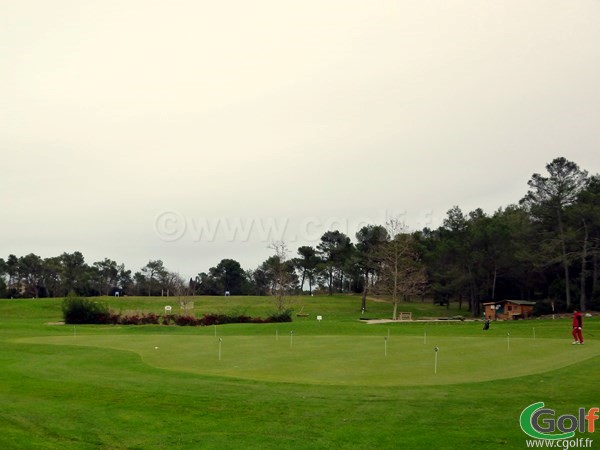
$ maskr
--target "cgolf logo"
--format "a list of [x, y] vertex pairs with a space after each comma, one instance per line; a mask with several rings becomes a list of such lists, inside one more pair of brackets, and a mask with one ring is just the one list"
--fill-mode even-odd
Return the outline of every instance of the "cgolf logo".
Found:
[[599, 418], [598, 414], [600, 408], [596, 407], [591, 408], [587, 411], [583, 408], [579, 408], [577, 415], [567, 414], [555, 418], [555, 411], [548, 408], [544, 408], [544, 402], [539, 402], [530, 405], [523, 410], [520, 416], [520, 426], [524, 433], [531, 437], [536, 439], [553, 440], [563, 440], [572, 438], [576, 431], [582, 433], [586, 432], [593, 433], [595, 430], [595, 421]]

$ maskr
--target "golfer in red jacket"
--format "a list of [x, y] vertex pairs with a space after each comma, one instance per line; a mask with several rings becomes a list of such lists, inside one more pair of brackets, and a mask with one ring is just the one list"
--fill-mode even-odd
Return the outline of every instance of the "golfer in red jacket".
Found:
[[573, 316], [572, 328], [573, 327], [572, 333], [574, 340], [573, 344], [583, 344], [584, 342], [582, 331], [583, 322], [582, 315], [579, 311], [575, 310]]

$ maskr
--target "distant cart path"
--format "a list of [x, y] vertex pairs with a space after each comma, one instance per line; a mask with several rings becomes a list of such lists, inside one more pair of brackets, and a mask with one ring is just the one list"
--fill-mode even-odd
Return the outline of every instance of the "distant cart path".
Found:
[[436, 318], [424, 318], [426, 319], [406, 320], [380, 319], [360, 319], [360, 321], [369, 324], [394, 323], [416, 323], [439, 322], [461, 322], [468, 321], [470, 322], [479, 320], [475, 319], [458, 319]]

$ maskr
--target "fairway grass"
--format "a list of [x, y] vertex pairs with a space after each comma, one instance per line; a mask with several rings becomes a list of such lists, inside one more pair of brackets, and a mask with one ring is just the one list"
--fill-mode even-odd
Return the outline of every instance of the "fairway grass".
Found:
[[[559, 415], [599, 406], [600, 324], [597, 317], [584, 319], [585, 346], [571, 345], [570, 319], [493, 322], [490, 330], [482, 331], [482, 322], [421, 322], [369, 325], [360, 322], [360, 297], [316, 297], [298, 301], [311, 316], [280, 324], [236, 324], [211, 327], [54, 325], [61, 320], [60, 300], [0, 300], [0, 449], [245, 449], [524, 449], [527, 437], [519, 428], [519, 417], [524, 408], [540, 400]], [[252, 316], [265, 316], [273, 309], [267, 298], [196, 298], [197, 313], [243, 311]], [[130, 298], [110, 301], [116, 309], [161, 312], [168, 298]], [[401, 306], [416, 317], [451, 316], [459, 312], [420, 302]], [[368, 302], [369, 317], [387, 318], [391, 308], [388, 303]], [[576, 438], [594, 438], [594, 448], [600, 448], [600, 434], [578, 432]], [[439, 348], [436, 374], [434, 370], [435, 347]]]
[[[228, 336], [224, 338], [208, 336], [147, 334], [134, 336], [104, 334], [98, 335], [41, 337], [22, 339], [16, 342], [44, 344], [89, 346], [134, 352], [144, 363], [157, 368], [201, 374], [260, 381], [323, 385], [384, 386], [437, 385], [489, 381], [546, 372], [581, 362], [600, 354], [600, 343], [592, 341], [585, 346], [571, 347], [569, 341], [554, 339], [508, 338], [435, 336], [427, 345], [425, 336], [376, 337], [372, 336], [311, 336], [286, 334], [270, 336]], [[433, 343], [439, 349], [437, 367], [435, 363], [435, 353]]]

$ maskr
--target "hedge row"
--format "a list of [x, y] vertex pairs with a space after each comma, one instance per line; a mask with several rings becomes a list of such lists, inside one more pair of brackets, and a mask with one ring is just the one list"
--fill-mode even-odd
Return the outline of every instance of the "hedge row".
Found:
[[106, 305], [78, 297], [69, 297], [64, 300], [62, 306], [64, 321], [67, 324], [143, 325], [152, 324], [156, 325], [205, 326], [233, 323], [263, 323], [292, 322], [291, 310], [287, 310], [281, 313], [274, 313], [265, 319], [236, 314], [229, 315], [225, 314], [205, 314], [201, 317], [185, 315], [145, 313], [127, 315], [111, 312]]

